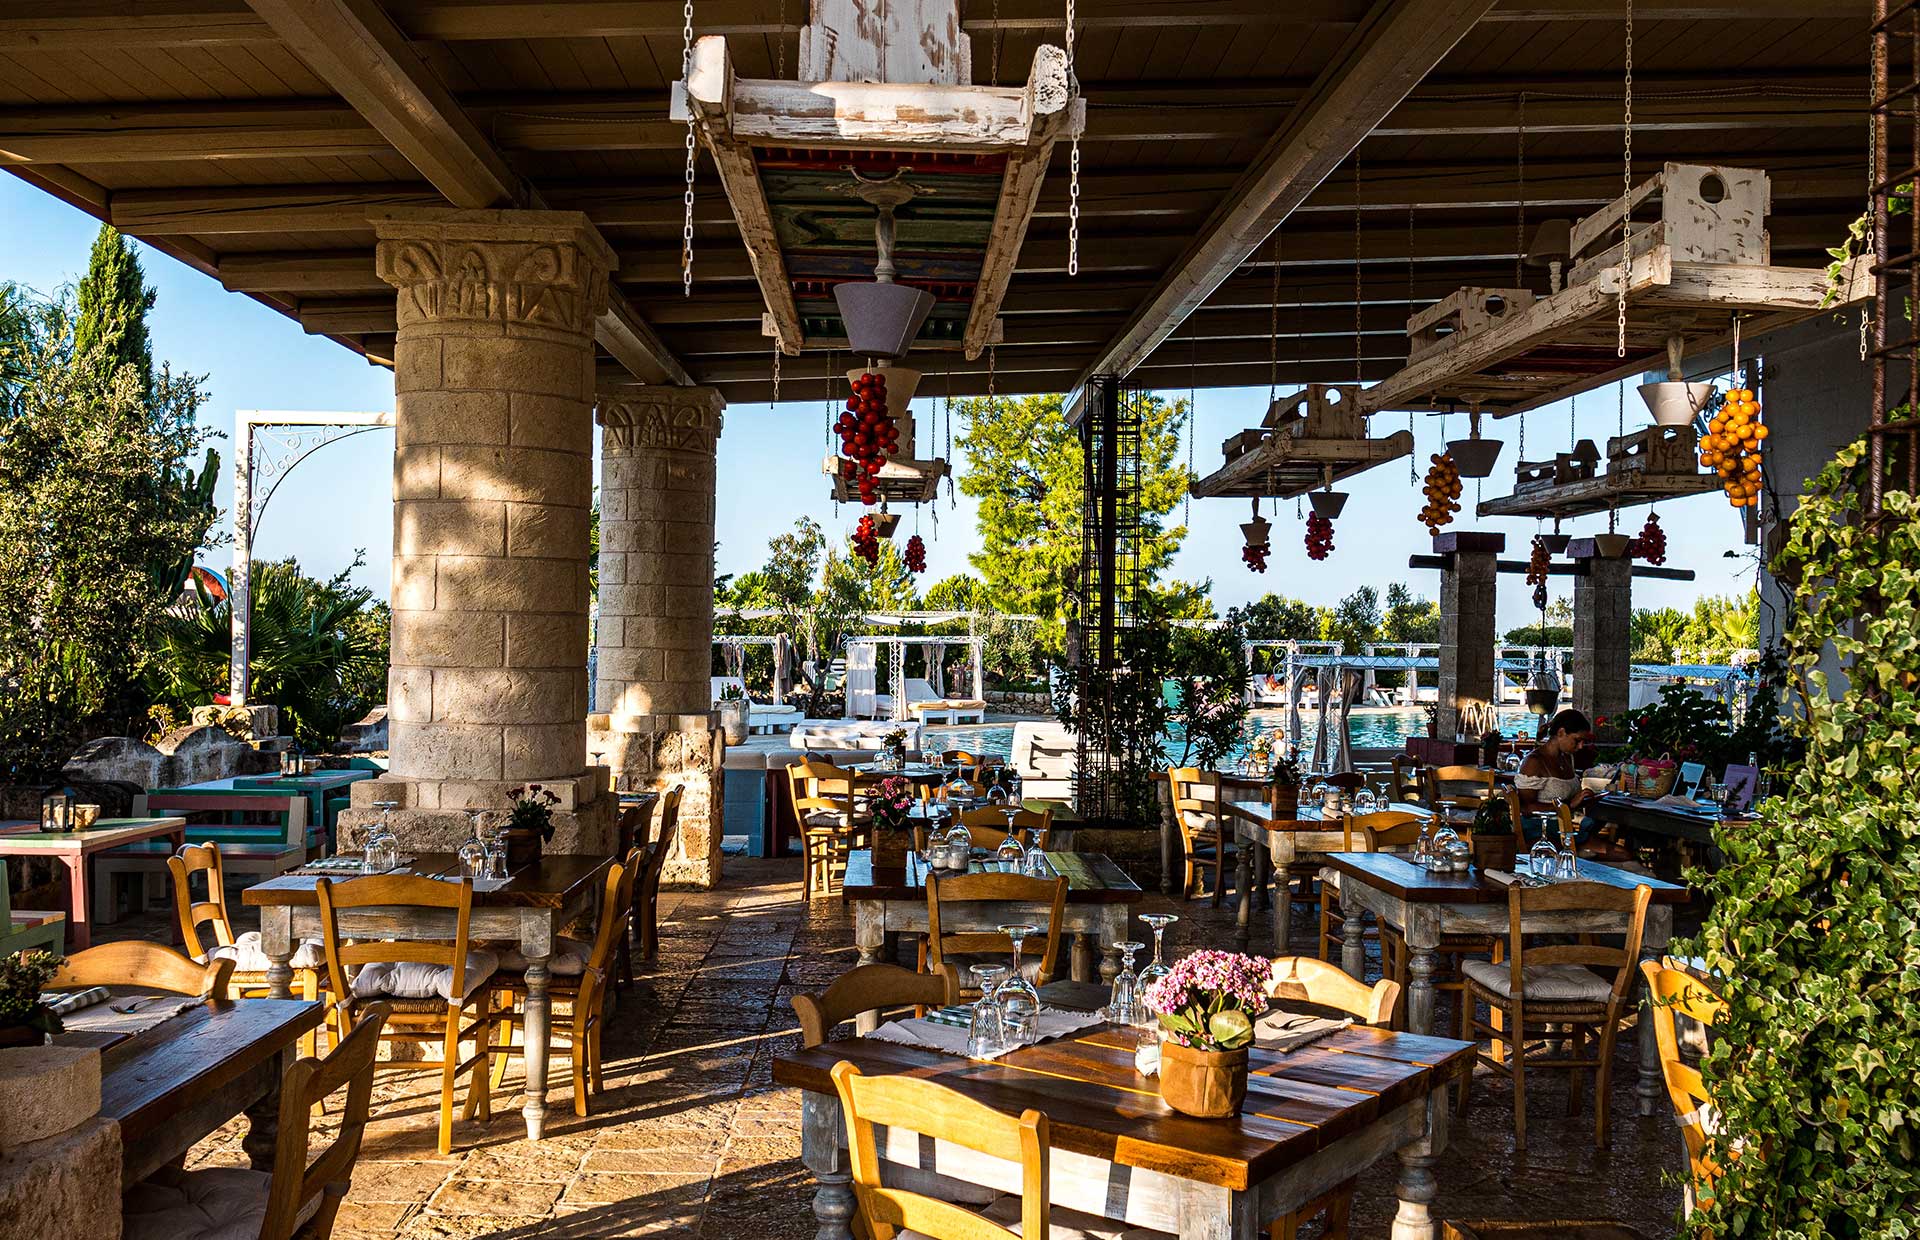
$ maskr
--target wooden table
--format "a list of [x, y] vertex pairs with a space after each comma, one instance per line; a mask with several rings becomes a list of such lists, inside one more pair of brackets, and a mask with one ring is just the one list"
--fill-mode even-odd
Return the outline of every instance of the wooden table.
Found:
[[[1508, 934], [1510, 925], [1508, 887], [1484, 877], [1477, 868], [1466, 873], [1433, 874], [1394, 854], [1337, 852], [1326, 855], [1322, 877], [1337, 876], [1345, 919], [1344, 970], [1364, 981], [1364, 945], [1360, 917], [1367, 911], [1405, 936], [1409, 951], [1408, 1027], [1415, 1033], [1431, 1033], [1434, 1018], [1436, 951], [1443, 934]], [[1642, 958], [1658, 960], [1672, 937], [1673, 908], [1691, 900], [1688, 888], [1583, 858], [1579, 863], [1580, 879], [1628, 889], [1644, 884], [1653, 890], [1641, 944]], [[1522, 924], [1526, 933], [1623, 934], [1628, 926], [1626, 913], [1562, 911], [1531, 914]], [[1643, 1010], [1639, 1024], [1640, 1072], [1636, 1090], [1641, 1115], [1652, 1115], [1664, 1091], [1652, 1022]], [[1644, 995], [1644, 983], [1637, 970], [1632, 984]]]
[[[1253, 898], [1269, 870], [1273, 875], [1272, 928], [1275, 955], [1289, 954], [1291, 944], [1291, 889], [1286, 875], [1292, 865], [1344, 849], [1346, 845], [1344, 822], [1340, 816], [1328, 817], [1322, 805], [1301, 804], [1288, 817], [1277, 817], [1267, 800], [1223, 800], [1222, 815], [1230, 819], [1237, 844], [1238, 924], [1244, 930], [1251, 925]], [[1431, 810], [1423, 805], [1393, 802], [1385, 809], [1431, 817]]]
[[[1092, 936], [1100, 939], [1099, 977], [1109, 981], [1119, 971], [1117, 944], [1127, 940], [1131, 906], [1143, 892], [1105, 853], [1046, 852], [1055, 872], [1067, 878], [1069, 884], [1061, 933], [1076, 935], [1071, 955], [1071, 974], [1078, 981], [1091, 981], [1094, 974]], [[906, 867], [874, 868], [871, 849], [852, 850], [843, 879], [843, 898], [853, 905], [860, 964], [873, 963], [882, 959], [887, 933], [926, 933], [928, 929], [925, 862], [909, 852]], [[1051, 909], [1047, 903], [967, 902], [942, 907], [942, 926], [948, 932], [994, 931], [998, 926], [1024, 920], [1044, 924]]]
[[1630, 831], [1647, 833], [1717, 850], [1714, 832], [1717, 827], [1748, 825], [1758, 820], [1749, 815], [1739, 815], [1722, 819], [1714, 813], [1691, 812], [1679, 807], [1615, 792], [1588, 799], [1583, 806], [1602, 822], [1615, 823]]
[[242, 1144], [255, 1170], [271, 1170], [275, 1151], [281, 1080], [298, 1055], [298, 1039], [321, 1023], [324, 1009], [321, 1003], [295, 1000], [248, 999], [236, 1002], [200, 1004], [143, 1032], [120, 1040], [102, 1050], [101, 1116], [120, 1124], [123, 1153], [122, 1188], [128, 1187], [183, 1157], [192, 1147], [244, 1111], [251, 1126]]
[[[517, 872], [499, 890], [474, 892], [470, 924], [471, 938], [512, 942], [525, 957], [525, 1101], [522, 1110], [530, 1140], [542, 1139], [547, 1112], [546, 1095], [550, 1036], [549, 959], [561, 930], [595, 907], [610, 857], [549, 855]], [[274, 999], [290, 995], [291, 958], [299, 940], [323, 937], [315, 891], [316, 875], [291, 873], [248, 887], [242, 894], [243, 903], [260, 908], [263, 951], [269, 959], [268, 982]], [[415, 908], [403, 910], [372, 908], [339, 912], [342, 937], [453, 939], [454, 914], [452, 909]], [[401, 873], [443, 877], [461, 874], [455, 855], [422, 853]], [[350, 881], [352, 875], [335, 876], [335, 881]]]
[[[869, 1074], [909, 1072], [956, 1090], [1005, 1114], [1036, 1108], [1048, 1115], [1052, 1142], [1050, 1193], [1053, 1204], [1176, 1234], [1183, 1240], [1253, 1240], [1265, 1237], [1270, 1221], [1350, 1179], [1391, 1152], [1402, 1162], [1392, 1240], [1432, 1240], [1434, 1173], [1448, 1139], [1448, 1086], [1472, 1070], [1471, 1044], [1356, 1026], [1285, 1055], [1254, 1049], [1248, 1095], [1240, 1117], [1204, 1121], [1174, 1114], [1158, 1097], [1157, 1082], [1134, 1071], [1134, 1031], [1104, 1023], [1067, 1038], [1020, 1049], [987, 1063], [860, 1037], [776, 1058], [774, 1081], [803, 1089], [802, 1160], [819, 1183], [814, 1205], [822, 1240], [847, 1237], [854, 1210], [840, 1106], [829, 1074], [834, 1064], [847, 1059]], [[909, 1133], [882, 1132], [881, 1152], [909, 1187], [914, 1174], [936, 1173], [1016, 1194], [1021, 1191], [1021, 1167]], [[1062, 991], [1057, 985], [1041, 990], [1047, 1004], [1065, 1007]]]
[[69, 896], [68, 937], [74, 951], [86, 950], [91, 944], [90, 928], [91, 858], [102, 851], [163, 836], [168, 837], [176, 849], [184, 845], [185, 817], [173, 816], [138, 818], [101, 818], [88, 830], [67, 832], [44, 832], [37, 821], [0, 822], [0, 856], [47, 856], [59, 859], [67, 868]]

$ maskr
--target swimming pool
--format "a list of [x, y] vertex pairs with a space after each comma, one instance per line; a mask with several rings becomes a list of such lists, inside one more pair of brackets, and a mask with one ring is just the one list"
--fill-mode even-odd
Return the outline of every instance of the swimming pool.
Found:
[[[1426, 713], [1418, 708], [1355, 708], [1347, 722], [1353, 748], [1402, 750], [1407, 737], [1426, 735]], [[942, 748], [971, 750], [1003, 757], [1011, 755], [1012, 724], [930, 729]], [[1287, 714], [1285, 710], [1256, 710], [1249, 716], [1248, 743], [1255, 734], [1265, 734], [1283, 746], [1286, 740]], [[1533, 717], [1523, 708], [1501, 708], [1498, 725], [1506, 735], [1531, 734]], [[1311, 753], [1318, 732], [1314, 714], [1302, 711], [1301, 743], [1303, 755]], [[1164, 745], [1171, 762], [1180, 759], [1185, 730], [1176, 724]]]

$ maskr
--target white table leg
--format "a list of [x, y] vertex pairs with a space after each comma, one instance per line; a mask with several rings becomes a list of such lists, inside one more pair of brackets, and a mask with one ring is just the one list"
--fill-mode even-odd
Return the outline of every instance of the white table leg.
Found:
[[[549, 991], [552, 923], [547, 915], [530, 911], [523, 917], [520, 950], [526, 960], [524, 1010], [524, 1046], [525, 1094], [522, 1113], [530, 1140], [542, 1140], [548, 1110], [546, 1098], [550, 1040], [551, 1001]], [[487, 1071], [483, 1063], [474, 1071]], [[575, 1088], [584, 1088], [581, 1082], [575, 1082]]]
[[1399, 1204], [1391, 1229], [1391, 1240], [1436, 1240], [1436, 1226], [1430, 1206], [1437, 1195], [1437, 1184], [1433, 1169], [1447, 1145], [1450, 1110], [1448, 1090], [1439, 1090], [1429, 1096], [1427, 1107], [1427, 1128], [1421, 1138], [1397, 1151], [1402, 1168], [1395, 1188]]
[[855, 1200], [850, 1186], [850, 1172], [843, 1146], [844, 1127], [838, 1098], [806, 1090], [802, 1099], [802, 1162], [814, 1176], [819, 1186], [814, 1197], [813, 1210], [819, 1224], [815, 1240], [852, 1240], [850, 1225], [855, 1213]]
[[270, 998], [287, 999], [292, 997], [291, 988], [293, 973], [290, 963], [294, 950], [291, 931], [292, 907], [283, 905], [267, 905], [261, 907], [261, 936], [263, 953], [268, 957], [269, 965], [266, 975]]
[[1100, 947], [1099, 970], [1100, 980], [1109, 985], [1120, 970], [1120, 953], [1117, 945], [1125, 940], [1132, 917], [1130, 906], [1123, 903], [1101, 906], [1100, 918], [1101, 926], [1099, 933]]
[[1342, 969], [1357, 981], [1365, 981], [1364, 911], [1357, 903], [1343, 901]]
[[[1639, 993], [1640, 1015], [1638, 1021], [1639, 1069], [1636, 1091], [1637, 1112], [1643, 1117], [1654, 1115], [1661, 1106], [1664, 1093], [1664, 1079], [1644, 975], [1633, 979]], [[1665, 952], [1671, 940], [1673, 912], [1670, 905], [1650, 905], [1643, 933], [1641, 959], [1658, 961]]]
[[1253, 906], [1252, 887], [1253, 864], [1256, 847], [1248, 837], [1241, 837], [1239, 846], [1236, 850], [1236, 924], [1243, 943], [1248, 935]]
[[1417, 1034], [1432, 1035], [1436, 994], [1433, 977], [1437, 969], [1437, 949], [1440, 938], [1439, 918], [1428, 910], [1410, 909], [1406, 921], [1405, 937], [1408, 953], [1408, 1031]]
[[[858, 900], [854, 902], [855, 936], [859, 965], [878, 963], [885, 957], [885, 912], [883, 902], [876, 900]], [[858, 1015], [855, 1020], [856, 1032], [863, 1035], [874, 1031], [879, 1025], [878, 1013], [866, 1012]], [[962, 977], [962, 984], [967, 985], [968, 979]]]
[[1178, 1240], [1263, 1240], [1268, 1231], [1258, 1218], [1253, 1194], [1193, 1181], [1179, 1181]]
[[1274, 886], [1271, 910], [1274, 952], [1276, 956], [1289, 954], [1291, 946], [1291, 887], [1287, 875], [1297, 855], [1293, 841], [1284, 838], [1276, 847], [1270, 847], [1269, 854], [1271, 880]]

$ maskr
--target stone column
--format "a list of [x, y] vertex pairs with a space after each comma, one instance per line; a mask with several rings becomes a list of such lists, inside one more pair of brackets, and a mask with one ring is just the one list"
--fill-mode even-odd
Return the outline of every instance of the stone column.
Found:
[[1463, 531], [1434, 535], [1433, 551], [1446, 559], [1441, 576], [1437, 736], [1445, 741], [1453, 738], [1459, 728], [1460, 707], [1489, 704], [1494, 698], [1495, 626], [1497, 557], [1504, 549], [1504, 534]]
[[1571, 541], [1567, 555], [1585, 568], [1574, 580], [1573, 706], [1593, 720], [1607, 719], [1616, 725], [1605, 730], [1617, 735], [1617, 721], [1628, 710], [1631, 669], [1631, 595], [1632, 561], [1628, 556], [1608, 557], [1600, 555], [1591, 537]]
[[376, 218], [378, 273], [399, 290], [395, 376], [396, 404], [389, 778], [354, 785], [352, 816], [341, 829], [364, 825], [376, 800], [400, 801], [402, 845], [443, 848], [469, 833], [467, 808], [505, 809], [510, 788], [536, 782], [559, 796], [552, 852], [604, 852], [612, 844], [612, 807], [586, 763], [588, 528], [592, 489], [593, 333], [615, 256], [582, 214], [571, 212], [424, 210]]
[[620, 788], [659, 789], [683, 785], [678, 841], [666, 864], [667, 880], [707, 887], [719, 881], [721, 857], [724, 736], [711, 709], [715, 452], [725, 405], [716, 389], [705, 387], [636, 386], [601, 393], [597, 417], [603, 429], [596, 712], [588, 718], [591, 750], [602, 753]]

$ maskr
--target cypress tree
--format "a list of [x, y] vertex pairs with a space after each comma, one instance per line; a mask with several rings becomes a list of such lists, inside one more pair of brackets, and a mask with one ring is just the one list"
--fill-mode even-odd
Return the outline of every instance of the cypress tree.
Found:
[[138, 255], [123, 235], [111, 226], [103, 224], [92, 248], [87, 274], [79, 281], [76, 291], [77, 315], [74, 327], [74, 347], [82, 355], [95, 346], [102, 347], [106, 373], [116, 373], [122, 365], [134, 366], [143, 392], [150, 401], [152, 393], [152, 354], [146, 316], [155, 304], [156, 292], [146, 284]]

